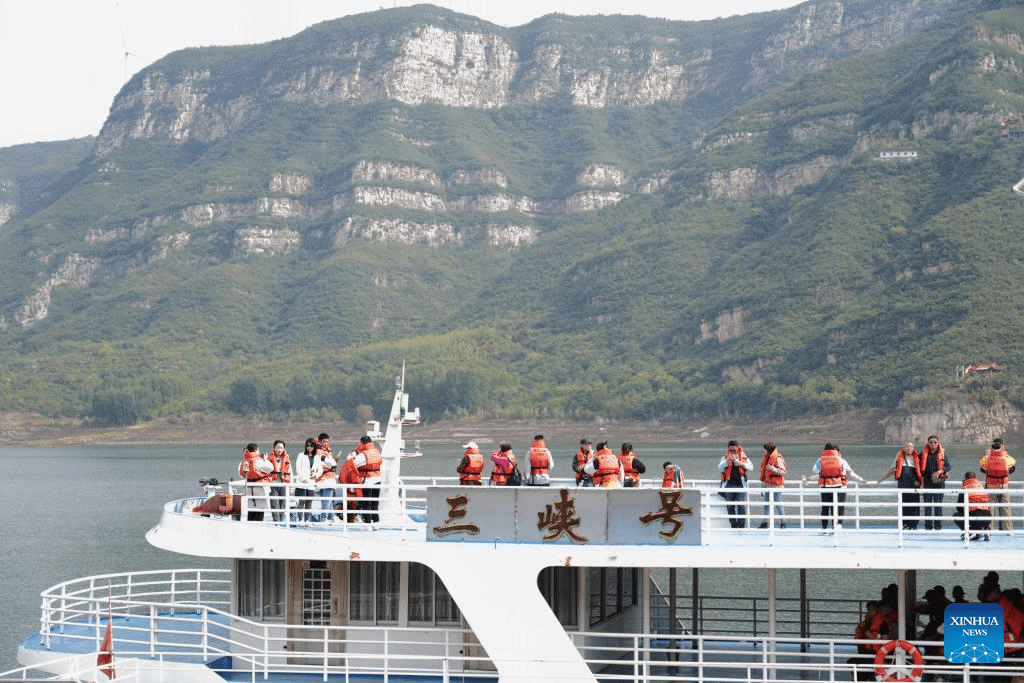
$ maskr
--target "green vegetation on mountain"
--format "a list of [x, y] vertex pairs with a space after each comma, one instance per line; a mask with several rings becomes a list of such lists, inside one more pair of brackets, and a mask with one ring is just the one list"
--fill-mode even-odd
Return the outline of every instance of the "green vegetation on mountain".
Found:
[[[92, 152], [83, 141], [0, 150], [0, 196], [17, 210], [0, 228], [0, 265], [6, 276], [0, 299], [0, 406], [117, 425], [201, 411], [315, 420], [381, 418], [400, 364], [427, 416], [674, 419], [684, 415], [784, 417], [930, 404], [952, 396], [1024, 404], [1019, 376], [1024, 362], [1024, 231], [1024, 200], [1009, 190], [1024, 172], [1024, 126], [1024, 11], [1012, 2], [933, 2], [941, 17], [877, 48], [853, 50], [843, 39], [810, 41], [782, 55], [749, 47], [755, 38], [772, 47], [802, 9], [693, 24], [630, 17], [549, 17], [509, 30], [430, 6], [377, 12], [315, 26], [290, 39], [254, 47], [187, 50], [172, 54], [133, 79], [118, 98], [100, 143], [136, 122], [131, 96], [144, 82], [208, 71], [204, 123], [183, 138], [152, 133]], [[526, 63], [556, 46], [583, 47], [567, 62], [580, 69], [643, 70], [639, 57], [678, 44], [714, 52], [713, 89], [693, 78], [692, 95], [637, 105], [581, 106], [563, 91], [487, 108], [378, 100], [314, 102], [268, 94], [324, 76], [323, 53], [337, 54], [338, 70], [362, 57], [334, 46], [373, 44], [372, 36], [404, 34], [425, 25], [456, 32], [483, 32], [511, 42]], [[1001, 375], [962, 379], [956, 368], [972, 361], [1006, 364]], [[864, 24], [889, 3], [849, 0], [847, 11]], [[285, 240], [268, 252], [246, 245], [249, 234]], [[401, 58], [398, 42], [380, 41], [379, 59]], [[308, 179], [302, 190], [281, 189], [274, 176]], [[913, 149], [914, 160], [881, 160], [880, 152]], [[751, 65], [771, 58], [786, 64], [761, 75]], [[595, 208], [584, 204], [598, 192], [622, 195]], [[627, 180], [604, 180], [592, 169], [615, 169]], [[494, 228], [530, 238], [494, 242]], [[357, 199], [386, 189], [389, 199]]]

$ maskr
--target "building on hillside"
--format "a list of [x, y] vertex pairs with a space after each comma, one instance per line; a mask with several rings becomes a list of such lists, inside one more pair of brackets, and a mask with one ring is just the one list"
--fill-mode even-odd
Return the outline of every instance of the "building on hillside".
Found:
[[1004, 364], [990, 363], [973, 363], [962, 365], [957, 367], [957, 374], [958, 378], [965, 378], [970, 374], [982, 375], [999, 374], [1008, 367]]
[[916, 149], [908, 148], [895, 148], [880, 151], [879, 154], [878, 159], [883, 161], [894, 160], [905, 160], [912, 161], [917, 159], [918, 153]]

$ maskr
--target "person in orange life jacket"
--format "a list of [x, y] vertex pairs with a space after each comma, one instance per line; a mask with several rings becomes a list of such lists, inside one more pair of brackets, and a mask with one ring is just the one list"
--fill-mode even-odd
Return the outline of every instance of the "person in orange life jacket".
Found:
[[581, 439], [579, 448], [572, 461], [572, 469], [575, 474], [576, 482], [577, 487], [593, 487], [594, 485], [592, 478], [584, 472], [585, 466], [590, 462], [594, 455], [590, 440], [584, 438]]
[[944, 449], [936, 435], [929, 435], [921, 453], [921, 460], [923, 484], [924, 490], [922, 494], [924, 524], [926, 530], [942, 530], [942, 507], [944, 495], [941, 491], [945, 488], [945, 483], [952, 466], [951, 459]]
[[594, 456], [584, 467], [584, 473], [588, 474], [592, 479], [595, 487], [612, 488], [621, 487], [624, 477], [624, 472], [622, 462], [618, 457], [608, 446], [607, 442], [600, 442], [596, 445], [597, 451]]
[[538, 434], [534, 436], [528, 455], [530, 471], [526, 477], [524, 483], [529, 486], [550, 486], [550, 472], [554, 465], [550, 450], [546, 446], [543, 435]]
[[998, 521], [999, 530], [1012, 531], [1013, 527], [1010, 508], [1008, 507], [1009, 499], [1008, 492], [1010, 475], [1015, 471], [1015, 460], [1006, 450], [1002, 439], [997, 438], [979, 462], [979, 467], [985, 475], [985, 488], [995, 491], [989, 494], [989, 498], [995, 507], [995, 517]]
[[[976, 474], [972, 471], [966, 471], [961, 487], [967, 492], [967, 501], [966, 506], [968, 525], [968, 531], [986, 532], [971, 534], [970, 540], [990, 540], [989, 528], [991, 519], [991, 514], [989, 504], [989, 497], [978, 480]], [[964, 530], [965, 511], [964, 504], [964, 492], [957, 495], [957, 506], [954, 512], [954, 521], [958, 528]]]
[[624, 442], [621, 447], [618, 457], [622, 464], [624, 477], [623, 483], [624, 487], [640, 487], [640, 475], [646, 473], [646, 467], [636, 456], [633, 450], [633, 445], [629, 442]]
[[343, 503], [336, 503], [335, 508], [339, 509], [344, 506], [346, 520], [351, 523], [359, 520], [359, 512], [361, 505], [361, 499], [364, 493], [360, 485], [363, 480], [355, 463], [355, 457], [348, 457], [339, 465], [338, 482], [344, 487]]
[[732, 528], [746, 528], [747, 506], [745, 502], [747, 498], [747, 479], [754, 466], [736, 440], [728, 441], [727, 450], [719, 462], [718, 469], [721, 474], [721, 493], [727, 502], [726, 506]]
[[318, 495], [320, 499], [322, 512], [315, 521], [324, 522], [333, 522], [335, 518], [335, 485], [338, 475], [338, 466], [330, 447], [330, 438], [328, 434], [322, 432], [317, 439], [314, 451], [320, 466], [320, 473], [317, 478]]
[[292, 480], [292, 469], [290, 457], [286, 450], [284, 440], [275, 440], [272, 451], [267, 455], [274, 467], [273, 476], [274, 485], [270, 489], [270, 504], [273, 520], [277, 522], [283, 521], [284, 513], [287, 509], [287, 486], [281, 484], [289, 484]]
[[762, 496], [764, 501], [763, 520], [759, 528], [768, 528], [770, 515], [773, 505], [779, 528], [785, 528], [784, 511], [781, 501], [781, 491], [784, 486], [787, 469], [785, 460], [773, 442], [763, 444], [764, 452], [760, 467], [759, 478], [762, 483]]
[[857, 643], [857, 655], [848, 659], [846, 663], [857, 666], [856, 680], [874, 680], [874, 658], [883, 638], [882, 629], [884, 629], [887, 638], [888, 627], [884, 618], [880, 617], [881, 605], [878, 601], [870, 600], [865, 604], [865, 614], [855, 630], [854, 639], [860, 641], [879, 641], [868, 643]]
[[294, 476], [296, 484], [295, 494], [297, 499], [297, 513], [299, 522], [307, 522], [311, 519], [309, 511], [312, 506], [312, 499], [316, 494], [316, 481], [322, 471], [322, 466], [315, 453], [316, 441], [313, 437], [308, 437], [305, 442], [303, 453], [295, 458]]
[[836, 528], [841, 528], [841, 521], [844, 515], [846, 495], [845, 488], [850, 478], [859, 482], [865, 481], [852, 468], [839, 451], [835, 445], [830, 442], [825, 444], [823, 451], [813, 466], [813, 473], [817, 475], [822, 505], [821, 510], [821, 527], [826, 530], [834, 517], [834, 524]]
[[671, 462], [667, 461], [663, 463], [663, 477], [661, 487], [663, 489], [669, 489], [682, 488], [684, 481], [684, 476], [681, 469]]
[[920, 455], [916, 450], [912, 442], [907, 442], [897, 454], [893, 465], [878, 479], [880, 483], [892, 475], [896, 481], [899, 491], [899, 503], [903, 521], [902, 526], [904, 530], [916, 530], [919, 523], [919, 511], [920, 493], [916, 490], [923, 485], [923, 470]]
[[[1000, 604], [1003, 608], [1004, 612], [1003, 622], [1004, 626], [1004, 648], [1005, 658], [1020, 658], [1022, 651], [1021, 643], [1024, 632], [1024, 615], [1002, 591], [999, 583], [989, 585], [987, 593], [984, 597], [984, 602]], [[1012, 663], [1013, 667], [1020, 666], [1016, 663]]]
[[461, 446], [466, 449], [462, 459], [457, 467], [457, 471], [459, 475], [460, 485], [473, 485], [477, 486], [481, 485], [481, 475], [484, 464], [483, 457], [476, 442], [472, 441]]
[[494, 465], [490, 478], [490, 484], [496, 486], [506, 485], [516, 466], [516, 457], [510, 444], [506, 443], [501, 443], [498, 450], [491, 454], [490, 458]]
[[266, 455], [260, 452], [257, 443], [249, 443], [245, 448], [238, 470], [239, 475], [246, 479], [245, 494], [248, 499], [248, 510], [247, 521], [262, 521], [264, 517], [264, 511], [268, 506], [269, 484], [273, 478], [274, 465]]
[[358, 445], [349, 455], [357, 468], [363, 484], [362, 495], [363, 500], [360, 506], [364, 513], [364, 521], [373, 522], [380, 521], [378, 512], [381, 481], [382, 456], [370, 437], [363, 434]]

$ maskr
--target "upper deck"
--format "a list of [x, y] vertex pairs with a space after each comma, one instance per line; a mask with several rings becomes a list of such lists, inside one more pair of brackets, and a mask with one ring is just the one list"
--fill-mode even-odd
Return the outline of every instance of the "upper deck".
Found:
[[[221, 557], [335, 559], [357, 556], [369, 560], [409, 559], [409, 552], [426, 564], [450, 554], [465, 558], [487, 552], [513, 556], [519, 564], [594, 566], [901, 569], [976, 570], [1024, 568], [1019, 532], [988, 530], [989, 541], [962, 534], [953, 516], [958, 488], [946, 489], [942, 530], [906, 530], [897, 490], [891, 486], [852, 486], [846, 490], [845, 510], [839, 524], [829, 518], [827, 530], [822, 529], [822, 495], [837, 491], [799, 484], [779, 490], [784, 513], [762, 529], [762, 493], [756, 487], [744, 490], [743, 528], [733, 528], [716, 481], [687, 482], [691, 488], [671, 491], [654, 488], [626, 489], [580, 489], [570, 480], [553, 480], [551, 487], [460, 487], [450, 478], [403, 478], [397, 484], [394, 505], [381, 504], [381, 520], [376, 523], [348, 522], [343, 515], [330, 523], [306, 522], [286, 512], [279, 521], [245, 521], [249, 501], [242, 497], [239, 514], [201, 514], [192, 511], [203, 500], [185, 499], [166, 504], [160, 523], [147, 536], [155, 546], [182, 553]], [[1024, 531], [1024, 490], [1009, 489], [1012, 526]], [[283, 509], [294, 511], [295, 496], [290, 491], [281, 502]]]

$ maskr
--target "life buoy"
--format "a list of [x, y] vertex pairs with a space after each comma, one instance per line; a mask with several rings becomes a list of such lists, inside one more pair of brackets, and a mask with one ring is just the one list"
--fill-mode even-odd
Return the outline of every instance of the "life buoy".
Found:
[[[921, 652], [910, 642], [903, 640], [891, 640], [880, 646], [875, 657], [876, 681], [899, 682], [920, 681], [923, 673], [923, 657]], [[886, 666], [886, 657], [898, 648], [905, 654], [910, 656], [913, 668], [907, 674], [908, 668], [904, 662], [894, 661], [891, 666]]]

